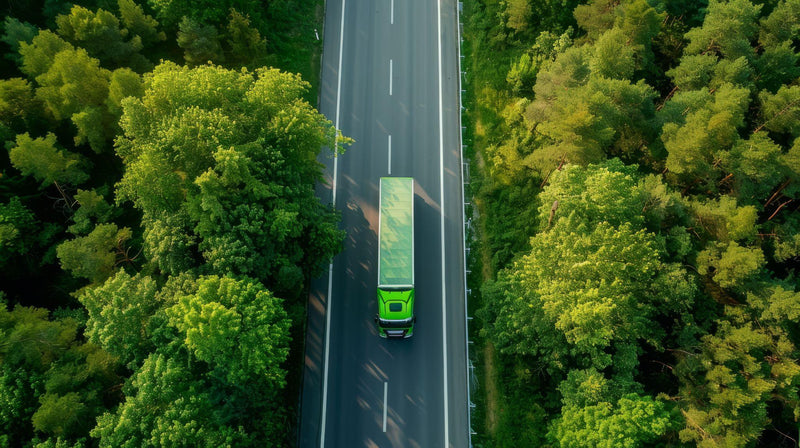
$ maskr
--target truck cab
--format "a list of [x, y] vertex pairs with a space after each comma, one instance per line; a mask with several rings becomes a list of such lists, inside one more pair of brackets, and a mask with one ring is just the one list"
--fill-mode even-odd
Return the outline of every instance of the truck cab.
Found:
[[380, 336], [386, 338], [407, 338], [413, 336], [414, 325], [416, 318], [414, 314], [414, 290], [384, 290], [378, 289], [378, 302], [379, 312], [375, 319], [377, 324]]

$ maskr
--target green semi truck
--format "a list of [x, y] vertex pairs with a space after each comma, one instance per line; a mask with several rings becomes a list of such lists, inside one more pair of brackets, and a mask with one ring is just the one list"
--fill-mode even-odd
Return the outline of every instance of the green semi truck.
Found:
[[382, 177], [380, 181], [378, 277], [377, 299], [378, 313], [375, 319], [381, 338], [407, 338], [413, 335], [415, 319], [414, 306], [415, 295], [414, 284], [414, 179], [407, 177]]

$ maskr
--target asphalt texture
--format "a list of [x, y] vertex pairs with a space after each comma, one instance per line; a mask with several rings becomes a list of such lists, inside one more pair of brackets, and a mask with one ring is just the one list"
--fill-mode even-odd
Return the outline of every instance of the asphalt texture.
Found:
[[[319, 110], [355, 141], [340, 157], [324, 156], [326, 184], [318, 188], [319, 197], [340, 211], [346, 236], [343, 251], [333, 259], [331, 272], [313, 283], [310, 296], [298, 442], [300, 447], [350, 448], [367, 447], [469, 447], [466, 358], [461, 169], [458, 110], [457, 2], [447, 0], [327, 0]], [[373, 320], [376, 312], [379, 177], [408, 176], [415, 178], [415, 261], [417, 326], [413, 337], [402, 340], [380, 339]], [[329, 339], [326, 382], [326, 333]]]

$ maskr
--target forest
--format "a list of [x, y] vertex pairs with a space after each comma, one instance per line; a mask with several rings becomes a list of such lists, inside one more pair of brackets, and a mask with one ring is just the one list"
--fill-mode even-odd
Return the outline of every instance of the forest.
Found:
[[338, 136], [332, 124], [315, 110], [320, 45], [313, 33], [321, 18], [321, 1], [191, 0], [11, 0], [2, 9], [0, 89], [0, 275], [0, 447], [288, 446], [294, 438], [307, 284], [342, 247], [337, 213], [317, 199], [313, 191], [323, 172], [317, 158]]
[[478, 383], [473, 423], [476, 447], [797, 447], [800, 410], [800, 291], [800, 0], [464, 0], [464, 36], [467, 145], [471, 166], [477, 251], [473, 251], [469, 282], [480, 293], [471, 297]]

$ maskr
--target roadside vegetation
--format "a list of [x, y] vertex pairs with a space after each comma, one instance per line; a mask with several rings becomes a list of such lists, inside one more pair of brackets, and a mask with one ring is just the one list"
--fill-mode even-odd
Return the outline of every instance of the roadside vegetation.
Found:
[[798, 444], [800, 311], [800, 80], [800, 3], [796, 0], [728, 1], [592, 0], [588, 1], [464, 0], [468, 144], [473, 172], [471, 187], [479, 221], [474, 227], [480, 246], [471, 275], [477, 326], [478, 408], [473, 417], [475, 446], [622, 447], [669, 446], [730, 447], [794, 447]]
[[0, 281], [0, 447], [237, 446], [282, 447], [293, 443], [307, 283], [342, 246], [337, 214], [314, 196], [314, 184], [322, 177], [317, 155], [336, 138], [333, 125], [315, 110], [319, 48], [313, 29], [319, 28], [321, 1], [269, 1], [103, 0], [71, 1], [8, 2], [2, 11], [0, 89]]

